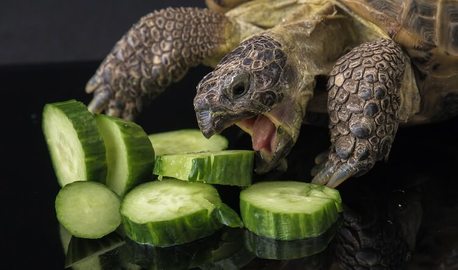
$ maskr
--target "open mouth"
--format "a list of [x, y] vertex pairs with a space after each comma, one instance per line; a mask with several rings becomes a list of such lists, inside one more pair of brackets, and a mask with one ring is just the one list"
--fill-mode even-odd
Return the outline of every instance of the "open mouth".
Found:
[[278, 122], [276, 125], [274, 120], [271, 115], [267, 114], [260, 114], [254, 117], [241, 120], [235, 123], [236, 125], [251, 136], [253, 150], [258, 151], [261, 155], [264, 160], [272, 160], [273, 156], [277, 149], [278, 143], [277, 131], [278, 127]]
[[236, 114], [229, 114], [222, 110], [217, 110], [213, 111], [209, 108], [202, 106], [203, 108], [196, 107], [196, 114], [199, 126], [203, 134], [208, 138], [217, 133], [234, 124], [250, 135], [252, 142], [252, 147], [256, 152], [256, 172], [261, 174], [266, 173], [276, 168], [282, 169], [285, 158], [295, 143], [303, 117], [302, 110], [293, 104], [289, 101], [278, 104], [269, 111], [257, 114], [248, 111]]

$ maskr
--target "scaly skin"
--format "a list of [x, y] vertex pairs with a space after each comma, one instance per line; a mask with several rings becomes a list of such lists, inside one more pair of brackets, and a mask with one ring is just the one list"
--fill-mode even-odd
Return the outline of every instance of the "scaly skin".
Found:
[[385, 192], [384, 190], [367, 194], [356, 192], [349, 201], [353, 200], [352, 207], [345, 206], [342, 217], [342, 224], [337, 233], [333, 243], [335, 251], [335, 259], [341, 269], [347, 270], [360, 269], [405, 269], [415, 247], [417, 236], [422, 220], [423, 211], [421, 198], [421, 194], [414, 189]]
[[324, 184], [335, 187], [351, 176], [363, 174], [372, 168], [377, 161], [387, 158], [397, 130], [399, 121], [399, 113], [401, 100], [399, 90], [405, 67], [405, 57], [400, 47], [393, 41], [386, 39], [382, 39], [361, 44], [339, 59], [330, 74], [328, 85], [328, 105], [330, 124], [331, 140], [332, 144], [325, 167], [314, 177], [313, 182]]
[[[199, 126], [205, 136], [209, 137], [244, 119], [256, 118], [256, 116], [269, 112], [273, 106], [279, 104], [284, 100], [284, 96], [289, 94], [285, 86], [286, 81], [291, 72], [286, 64], [287, 56], [279, 42], [268, 36], [258, 35], [243, 42], [236, 49], [224, 57], [213, 72], [204, 77], [197, 87], [197, 93], [194, 100], [194, 106]], [[261, 158], [257, 163], [257, 172], [264, 172], [270, 170], [282, 158], [287, 155], [297, 137], [293, 137], [290, 131], [278, 126], [276, 131], [283, 136], [277, 141], [281, 148], [272, 156], [261, 151]], [[302, 106], [291, 113], [294, 121], [300, 124], [305, 111]], [[251, 132], [249, 128], [244, 130]]]
[[[204, 134], [208, 137], [223, 130], [229, 126], [236, 124], [252, 136], [253, 145], [260, 158], [255, 166], [258, 173], [264, 173], [278, 166], [287, 155], [297, 140], [308, 103], [313, 96], [316, 75], [328, 74], [333, 64], [346, 48], [354, 42], [348, 22], [339, 18], [331, 19], [325, 23], [318, 16], [313, 20], [277, 27], [261, 34], [255, 35], [243, 42], [235, 49], [224, 57], [213, 72], [205, 76], [197, 88], [194, 104], [198, 123]], [[341, 42], [337, 43], [329, 42], [332, 36], [338, 36]], [[319, 59], [314, 55], [323, 55]], [[308, 59], [307, 63], [301, 59]]]
[[168, 85], [181, 79], [186, 73], [188, 69], [201, 63], [206, 59], [212, 57], [217, 57], [228, 50], [226, 46], [231, 45], [231, 35], [234, 39], [238, 39], [233, 24], [222, 14], [205, 9], [191, 8], [169, 8], [153, 12], [144, 17], [126, 33], [103, 62], [92, 79], [88, 83], [85, 90], [89, 93], [94, 93], [94, 97], [88, 108], [94, 112], [105, 112], [110, 115], [132, 120], [140, 112], [144, 102], [160, 94]]
[[269, 111], [273, 105], [282, 102], [283, 96], [280, 79], [285, 68], [287, 57], [279, 42], [267, 36], [260, 35], [241, 43], [235, 50], [225, 56], [214, 70], [203, 78], [197, 87], [197, 93], [193, 103], [195, 109], [199, 126], [205, 136], [209, 137], [233, 124], [235, 120], [252, 117]]
[[[275, 125], [275, 134], [269, 147], [261, 148], [259, 152], [263, 163], [258, 163], [258, 172], [265, 172], [276, 167], [287, 154], [296, 141], [302, 121], [308, 109], [320, 113], [329, 112], [332, 145], [327, 158], [316, 170], [315, 182], [336, 186], [350, 177], [363, 174], [372, 168], [376, 162], [387, 157], [399, 123], [419, 124], [451, 117], [457, 114], [458, 78], [455, 67], [458, 60], [454, 41], [445, 33], [453, 33], [454, 19], [444, 19], [448, 13], [424, 13], [434, 4], [428, 3], [411, 8], [414, 2], [404, 5], [390, 1], [377, 1], [343, 0], [335, 2], [326, 0], [308, 1], [274, 0], [206, 0], [212, 10], [191, 8], [164, 9], [145, 16], [121, 39], [87, 85], [87, 91], [95, 94], [89, 107], [91, 111], [132, 119], [138, 114], [145, 101], [157, 96], [170, 84], [182, 78], [190, 67], [203, 63], [213, 65], [245, 39], [240, 47], [227, 55], [214, 72], [206, 76], [199, 86], [194, 102], [198, 120], [203, 132], [208, 136], [236, 123], [253, 136], [250, 122], [267, 123], [266, 118]], [[442, 33], [440, 43], [423, 46], [424, 37], [415, 26], [425, 26], [424, 18], [439, 22], [433, 32]], [[329, 105], [324, 105], [326, 93], [313, 98], [317, 76], [329, 76]], [[457, 9], [455, 0], [438, 6], [440, 11]], [[411, 57], [416, 73], [407, 58], [396, 44], [400, 44]], [[221, 12], [233, 7], [225, 16]], [[421, 16], [422, 20], [407, 19]], [[365, 68], [363, 73], [358, 73], [361, 66]], [[354, 48], [349, 54], [344, 55], [350, 48]], [[275, 59], [275, 53], [283, 56]], [[357, 46], [368, 41], [372, 43]]]

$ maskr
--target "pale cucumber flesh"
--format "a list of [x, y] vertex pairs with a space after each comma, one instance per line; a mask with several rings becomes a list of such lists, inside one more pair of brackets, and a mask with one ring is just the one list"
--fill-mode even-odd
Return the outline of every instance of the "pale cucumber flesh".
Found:
[[[128, 193], [124, 198], [121, 207], [121, 213], [123, 220], [123, 226], [127, 236], [137, 242], [151, 244], [157, 246], [170, 246], [190, 242], [209, 235], [222, 226], [220, 219], [212, 213], [221, 207], [222, 203], [218, 193], [215, 188], [209, 185], [201, 183], [190, 183], [173, 179], [163, 179], [165, 180], [145, 183], [138, 186]], [[224, 215], [227, 209], [220, 213]], [[230, 218], [233, 212], [226, 216]]]
[[214, 205], [221, 202], [217, 191], [212, 187], [208, 185], [197, 183], [190, 185], [186, 182], [169, 179], [161, 181], [149, 182], [138, 186], [126, 195], [122, 205], [121, 212], [134, 222], [139, 223], [143, 223], [161, 221], [177, 218], [205, 209], [210, 213], [214, 209]]
[[324, 186], [300, 182], [288, 181], [274, 181], [272, 182], [264, 182], [258, 183], [242, 191], [240, 195], [240, 207], [242, 219], [247, 229], [256, 234], [266, 237], [282, 240], [292, 240], [318, 236], [324, 232], [334, 224], [338, 218], [341, 210], [341, 199], [337, 190], [333, 190]]
[[55, 205], [57, 218], [61, 225], [66, 229], [74, 236], [83, 238], [96, 239], [100, 238], [114, 231], [121, 224], [121, 217], [119, 212], [120, 202], [118, 196], [104, 185], [100, 183], [88, 181], [77, 181], [67, 185], [60, 190], [56, 198]]
[[218, 151], [226, 149], [228, 145], [228, 142], [226, 138], [220, 135], [215, 135], [208, 139], [204, 137], [200, 130], [196, 129], [185, 129], [181, 130], [177, 130], [148, 135], [155, 150], [156, 155], [159, 156], [169, 154], [177, 154], [194, 152], [213, 151]]
[[94, 117], [81, 102], [73, 100], [68, 101], [53, 103], [45, 105], [43, 112], [43, 130], [50, 154], [52, 162], [59, 184], [63, 186], [74, 181], [88, 180], [104, 182], [106, 175], [106, 156], [104, 144], [96, 125]]

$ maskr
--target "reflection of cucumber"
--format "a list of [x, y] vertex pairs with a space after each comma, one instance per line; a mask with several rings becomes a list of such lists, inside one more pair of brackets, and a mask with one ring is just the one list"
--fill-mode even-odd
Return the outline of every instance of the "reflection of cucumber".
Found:
[[339, 221], [321, 235], [304, 239], [294, 240], [278, 240], [259, 236], [249, 231], [245, 231], [245, 244], [248, 250], [260, 258], [279, 260], [288, 260], [301, 258], [317, 254], [325, 250], [333, 238], [338, 227]]
[[107, 162], [108, 172], [106, 182], [107, 186], [117, 193], [118, 195], [122, 196], [139, 182], [143, 180], [152, 180], [152, 170], [154, 159], [154, 151], [147, 135], [142, 128], [135, 123], [104, 115], [97, 115], [96, 120], [102, 136], [104, 140], [107, 153]]
[[247, 150], [227, 150], [225, 151], [194, 153], [170, 155], [159, 156], [156, 160], [154, 174], [164, 176], [195, 182], [201, 182], [215, 184], [228, 185], [247, 186], [251, 184], [253, 165], [254, 152]]
[[131, 241], [127, 241], [119, 250], [119, 255], [121, 262], [121, 269], [165, 269], [169, 270], [188, 269], [216, 270], [229, 269], [239, 269], [253, 259], [254, 255], [244, 248], [243, 234], [243, 230], [225, 228], [208, 237], [203, 238], [189, 243], [167, 247], [156, 247], [148, 245], [141, 245]]
[[215, 135], [208, 139], [203, 136], [200, 130], [196, 129], [183, 129], [185, 130], [180, 130], [158, 133], [149, 135], [149, 139], [151, 140], [157, 156], [168, 154], [177, 154], [193, 152], [212, 151], [218, 151], [226, 149], [228, 145], [227, 139], [220, 135]]
[[158, 269], [176, 270], [195, 269], [193, 263], [199, 264], [211, 258], [211, 251], [214, 245], [218, 245], [219, 236], [218, 232], [210, 236], [188, 243], [167, 247], [158, 247], [147, 245], [141, 245], [128, 240], [127, 244], [120, 249], [120, 255], [122, 262], [122, 269]]
[[289, 240], [302, 239], [317, 236], [324, 232], [335, 223], [341, 210], [341, 199], [338, 191], [324, 186], [292, 181], [274, 181], [257, 183], [242, 191], [240, 195], [240, 205], [241, 215], [246, 228], [256, 234], [259, 235], [280, 240]]
[[93, 239], [102, 237], [113, 231], [120, 225], [121, 219], [119, 212], [120, 202], [116, 194], [102, 184], [96, 182], [86, 181], [78, 181], [65, 185], [59, 192], [56, 198], [55, 205], [58, 221], [74, 236], [85, 238], [89, 238]]
[[96, 125], [94, 117], [87, 109], [85, 105], [80, 102], [73, 100], [49, 104], [44, 107], [43, 114], [43, 130], [59, 184], [63, 186], [74, 181], [89, 180], [104, 182], [106, 177], [106, 166], [105, 147]]
[[99, 256], [119, 247], [125, 243], [121, 236], [116, 233], [112, 233], [99, 239], [87, 239], [72, 237], [68, 247], [68, 251], [66, 252], [65, 265], [66, 268], [79, 263], [92, 257]]
[[[210, 235], [217, 229], [221, 227], [222, 221], [231, 226], [239, 226], [240, 222], [239, 218], [233, 211], [227, 215], [228, 207], [223, 204], [216, 189], [209, 185], [201, 183], [190, 183], [182, 181], [170, 179], [165, 180], [145, 183], [138, 186], [128, 193], [123, 200], [121, 207], [121, 213], [123, 220], [124, 229], [127, 236], [133, 240], [140, 243], [148, 243], [157, 246], [169, 246], [189, 242]], [[218, 211], [216, 215], [213, 211]]]
[[211, 270], [234, 269], [241, 269], [256, 257], [244, 247], [244, 229], [226, 229], [221, 235], [219, 241], [218, 246], [211, 251], [211, 258], [203, 263], [199, 265], [193, 265], [203, 270]]

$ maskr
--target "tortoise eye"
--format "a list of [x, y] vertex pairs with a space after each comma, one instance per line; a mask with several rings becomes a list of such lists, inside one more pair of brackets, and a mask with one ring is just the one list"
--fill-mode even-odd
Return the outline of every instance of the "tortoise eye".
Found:
[[245, 83], [243, 82], [238, 82], [232, 87], [231, 92], [233, 98], [236, 99], [242, 97], [247, 91], [247, 87]]

